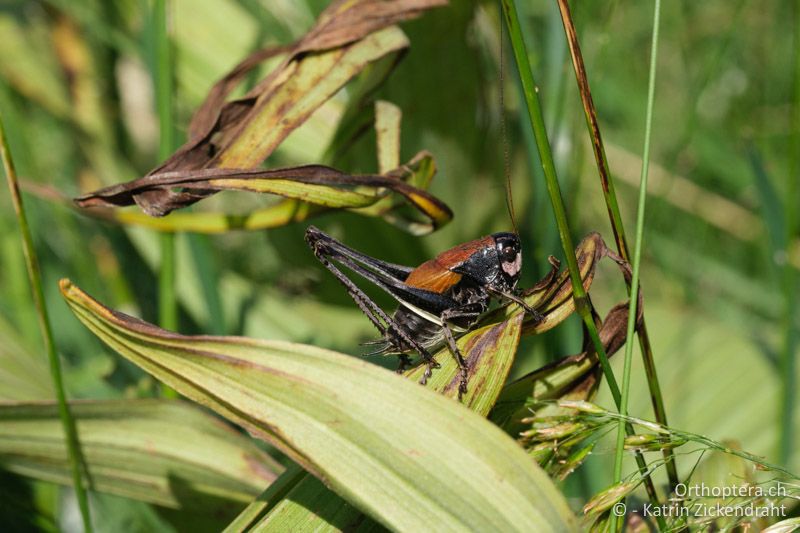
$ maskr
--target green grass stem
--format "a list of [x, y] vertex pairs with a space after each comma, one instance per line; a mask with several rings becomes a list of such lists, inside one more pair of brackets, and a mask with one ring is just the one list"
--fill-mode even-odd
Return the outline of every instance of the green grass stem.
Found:
[[[169, 5], [166, 0], [157, 0], [154, 6], [153, 21], [155, 38], [154, 75], [157, 111], [160, 135], [158, 157], [162, 161], [169, 157], [178, 146], [175, 127], [174, 98], [174, 67], [168, 29], [168, 19]], [[206, 236], [190, 234], [186, 236], [193, 262], [196, 268], [209, 316], [209, 332], [216, 334], [224, 334], [224, 315], [217, 283], [217, 273], [214, 265], [212, 243]], [[163, 231], [160, 236], [161, 260], [161, 268], [159, 272], [159, 323], [164, 328], [174, 330], [178, 329], [178, 309], [175, 285], [177, 270], [176, 243], [177, 234]]]
[[[573, 242], [570, 234], [566, 212], [555, 170], [551, 147], [548, 139], [536, 84], [528, 60], [527, 50], [522, 34], [514, 0], [502, 0], [502, 5], [522, 86], [530, 121], [532, 127], [559, 233], [571, 277], [576, 310], [582, 318], [591, 339], [610, 390], [616, 404], [620, 406], [621, 394], [593, 319], [591, 305], [582, 284]], [[657, 503], [658, 499], [652, 480], [647, 472], [647, 466], [642, 455], [637, 453], [636, 458], [638, 466], [644, 477], [644, 482], [648, 495], [652, 502]], [[629, 425], [625, 429], [632, 433], [633, 427]]]
[[0, 153], [18, 223], [28, 275], [39, 325], [48, 359], [58, 405], [59, 414], [64, 431], [69, 458], [72, 480], [85, 531], [91, 533], [92, 527], [87, 493], [83, 483], [84, 467], [76, 426], [68, 405], [65, 392], [60, 361], [56, 350], [50, 321], [43, 292], [41, 276], [22, 197], [20, 193], [18, 181], [13, 161], [7, 141], [3, 124], [2, 117], [0, 117]]
[[586, 293], [583, 287], [572, 238], [570, 234], [566, 212], [555, 170], [554, 160], [547, 135], [540, 103], [538, 97], [538, 90], [528, 63], [527, 52], [520, 28], [514, 0], [503, 0], [502, 2], [514, 54], [521, 80], [530, 120], [545, 178], [548, 192], [554, 212], [558, 231], [571, 277], [576, 309], [586, 324], [613, 395], [617, 402], [620, 397], [620, 392], [595, 326]]
[[[635, 332], [639, 286], [639, 281], [644, 229], [644, 219], [646, 208], [646, 199], [652, 130], [652, 120], [654, 104], [656, 68], [658, 53], [658, 41], [660, 18], [660, 0], [655, 0], [648, 86], [643, 153], [636, 223], [636, 237], [632, 262], [632, 274], [630, 304], [627, 328], [627, 339], [632, 339]], [[622, 400], [619, 410], [620, 414], [624, 416], [628, 414], [628, 407], [632, 361], [633, 342], [626, 342], [622, 387]], [[622, 477], [622, 462], [624, 451], [624, 440], [626, 433], [626, 423], [620, 420], [617, 438], [614, 469], [614, 482], [619, 483]]]
[[[169, 157], [175, 148], [175, 141], [173, 97], [174, 87], [171, 48], [169, 38], [167, 14], [167, 0], [154, 0], [153, 9], [154, 40], [155, 44], [153, 64], [156, 106], [159, 128], [159, 145], [158, 154], [160, 162]], [[161, 262], [158, 276], [159, 314], [159, 323], [161, 327], [173, 331], [177, 330], [178, 325], [177, 300], [175, 288], [176, 276], [176, 254], [175, 233], [163, 232], [159, 235]], [[177, 397], [176, 393], [170, 389], [163, 388], [164, 397]]]
[[[558, 0], [561, 16], [571, 55], [579, 91], [583, 105], [586, 122], [591, 140], [599, 177], [618, 253], [624, 259], [630, 263], [630, 253], [616, 194], [614, 181], [611, 175], [594, 104], [580, 47], [569, 6], [568, 0]], [[666, 426], [668, 423], [651, 344], [644, 315], [638, 331], [638, 338], [656, 421]], [[664, 449], [665, 467], [673, 491], [679, 482], [673, 449], [669, 447]], [[631, 283], [627, 282], [627, 292], [631, 296]]]
[[226, 334], [224, 311], [218, 288], [218, 268], [213, 251], [213, 242], [208, 235], [190, 233], [185, 235], [197, 272], [208, 313], [208, 333], [215, 335], [222, 335]]
[[781, 368], [782, 384], [780, 412], [780, 422], [779, 461], [787, 467], [796, 445], [794, 431], [794, 413], [796, 401], [796, 362], [797, 333], [794, 321], [798, 308], [798, 292], [797, 275], [789, 260], [792, 243], [799, 231], [797, 207], [800, 200], [800, 50], [800, 39], [800, 2], [795, 2], [795, 15], [796, 19], [793, 50], [795, 61], [793, 106], [787, 193], [784, 210], [785, 227], [783, 276], [784, 294], [786, 294], [783, 330], [784, 336], [781, 357]]

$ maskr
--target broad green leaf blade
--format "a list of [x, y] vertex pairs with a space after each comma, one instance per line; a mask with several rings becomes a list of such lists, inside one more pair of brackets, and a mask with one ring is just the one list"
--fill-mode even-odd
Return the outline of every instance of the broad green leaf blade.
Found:
[[[483, 416], [487, 414], [496, 400], [504, 384], [516, 353], [520, 336], [522, 319], [521, 315], [516, 315], [505, 322], [484, 327], [466, 334], [457, 340], [457, 344], [469, 367], [468, 389], [461, 400], [464, 405]], [[296, 492], [279, 503], [260, 524], [265, 531], [280, 531], [306, 529], [333, 531], [353, 530], [357, 524], [359, 530], [380, 527], [361, 514], [336, 494], [323, 486], [313, 476], [307, 475], [296, 487]], [[449, 349], [445, 348], [433, 356], [440, 365], [428, 380], [427, 387], [446, 396], [457, 398], [460, 381], [459, 369]], [[418, 382], [425, 369], [425, 364], [404, 372], [407, 378]]]
[[[514, 359], [519, 341], [522, 321], [520, 314], [502, 323], [490, 325], [470, 332], [458, 339], [457, 344], [469, 367], [468, 388], [461, 401], [466, 406], [484, 416], [489, 412], [502, 388]], [[261, 522], [264, 531], [279, 531], [305, 529], [332, 531], [353, 530], [357, 523], [359, 529], [370, 529], [379, 526], [361, 514], [336, 494], [323, 486], [313, 476], [308, 475], [299, 483], [293, 499], [291, 495], [279, 503]], [[428, 380], [427, 387], [450, 397], [458, 397], [458, 388], [460, 384], [460, 372], [455, 360], [446, 347], [433, 356], [440, 365]], [[417, 381], [423, 376], [425, 364], [404, 372], [407, 378]]]
[[[243, 502], [249, 501], [276, 478], [282, 467], [241, 434], [190, 404], [180, 401], [148, 400], [108, 400], [71, 403], [81, 441], [81, 446], [89, 478], [94, 489], [172, 508], [200, 509], [202, 505], [221, 505], [233, 512]], [[5, 402], [0, 404], [0, 463], [5, 469], [34, 478], [69, 485], [71, 480], [65, 443], [55, 402]]]
[[219, 337], [187, 337], [172, 333], [104, 307], [64, 279], [60, 287], [72, 310], [91, 330], [114, 349], [189, 398], [202, 403], [283, 450], [354, 505], [391, 529], [409, 531], [430, 529], [503, 531], [526, 530], [547, 531], [574, 530], [575, 522], [566, 502], [548, 478], [506, 434], [463, 406], [381, 368], [338, 353], [298, 344]]

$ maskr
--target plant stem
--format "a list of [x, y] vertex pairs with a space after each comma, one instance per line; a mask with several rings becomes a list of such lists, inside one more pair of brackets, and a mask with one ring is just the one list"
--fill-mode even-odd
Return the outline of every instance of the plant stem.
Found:
[[175, 288], [176, 269], [175, 252], [175, 234], [170, 232], [163, 232], [159, 234], [161, 261], [159, 275], [159, 323], [162, 328], [171, 330], [173, 331], [177, 329], [177, 310]]
[[192, 254], [192, 259], [197, 272], [208, 313], [208, 330], [211, 335], [222, 335], [226, 333], [224, 313], [217, 283], [218, 275], [218, 266], [215, 261], [213, 243], [208, 235], [188, 233], [185, 236]]
[[[798, 291], [796, 273], [789, 260], [791, 245], [798, 230], [797, 202], [800, 197], [800, 53], [797, 48], [800, 43], [800, 30], [796, 24], [794, 39], [795, 75], [794, 84], [793, 121], [792, 134], [790, 140], [790, 160], [787, 193], [787, 201], [784, 208], [785, 218], [785, 240], [783, 274], [784, 295], [786, 295], [783, 331], [784, 337], [781, 358], [782, 389], [781, 393], [779, 459], [781, 464], [788, 466], [795, 446], [794, 439], [794, 415], [796, 388], [796, 348], [797, 344], [795, 318], [797, 309]], [[800, 23], [800, 2], [795, 2], [795, 10], [796, 22]]]
[[[580, 315], [588, 331], [613, 398], [619, 408], [621, 400], [621, 394], [593, 319], [591, 305], [582, 283], [559, 184], [557, 178], [552, 153], [546, 131], [537, 89], [527, 57], [527, 51], [521, 31], [515, 4], [515, 0], [501, 0], [528, 111], [550, 198], [571, 278], [576, 310]], [[653, 482], [647, 471], [647, 466], [642, 455], [637, 452], [636, 459], [640, 471], [644, 477], [644, 483], [650, 499], [654, 504], [658, 504], [658, 498]], [[625, 428], [633, 434], [633, 427], [629, 425]]]
[[536, 86], [527, 58], [527, 53], [520, 29], [514, 0], [502, 0], [503, 9], [505, 14], [513, 49], [521, 80], [530, 120], [541, 161], [547, 187], [554, 213], [558, 230], [571, 278], [576, 309], [586, 325], [615, 400], [619, 402], [620, 392], [595, 326], [587, 296], [582, 283], [560, 188], [555, 171], [555, 166], [546, 131]]
[[66, 398], [60, 362], [55, 345], [50, 321], [43, 292], [41, 276], [22, 197], [21, 196], [15, 169], [5, 133], [2, 118], [0, 116], [0, 151], [7, 180], [19, 227], [26, 265], [39, 325], [48, 359], [58, 405], [59, 414], [64, 432], [69, 458], [73, 485], [84, 526], [84, 531], [91, 532], [92, 528], [87, 494], [83, 484], [83, 477], [85, 468], [78, 438], [77, 429]]
[[[611, 176], [594, 104], [582, 55], [570, 10], [568, 0], [558, 0], [560, 12], [572, 59], [579, 91], [582, 101], [587, 125], [592, 143], [593, 150], [603, 193], [618, 252], [621, 257], [630, 263], [630, 254], [623, 223], [616, 195], [614, 182]], [[644, 315], [637, 333], [656, 420], [663, 425], [668, 425], [660, 384], [658, 380], [655, 362]], [[673, 449], [668, 447], [663, 451], [665, 464], [670, 484], [673, 491], [679, 482]], [[631, 282], [626, 281], [627, 293], [631, 296]]]
[[[658, 54], [658, 41], [660, 17], [660, 0], [655, 0], [651, 49], [643, 152], [636, 224], [636, 240], [634, 246], [634, 254], [632, 260], [632, 274], [630, 304], [627, 328], [627, 339], [632, 339], [635, 331], [639, 286], [639, 277], [644, 228], [644, 218], [646, 207], [646, 198], [654, 100], [656, 65]], [[633, 343], [626, 341], [622, 390], [622, 401], [619, 411], [622, 416], [628, 415], [628, 406], [632, 360]], [[624, 449], [625, 428], [626, 424], [621, 421], [619, 425], [615, 458], [614, 475], [614, 481], [619, 484], [622, 474], [622, 461]]]
[[[173, 152], [175, 143], [173, 106], [172, 97], [174, 91], [173, 80], [172, 57], [167, 24], [167, 0], [154, 0], [153, 15], [155, 50], [154, 65], [154, 77], [156, 104], [159, 126], [159, 160], [163, 161]], [[160, 247], [161, 261], [158, 279], [159, 287], [159, 323], [161, 327], [173, 331], [177, 330], [177, 301], [175, 289], [176, 275], [176, 256], [175, 233], [163, 232], [160, 235]], [[162, 392], [165, 397], [177, 397], [175, 391], [165, 387]]]
[[[173, 102], [175, 89], [174, 84], [172, 52], [169, 39], [168, 17], [169, 7], [168, 0], [156, 0], [153, 10], [153, 19], [155, 39], [154, 76], [157, 111], [159, 122], [160, 138], [158, 155], [161, 162], [169, 157], [178, 146], [174, 126], [175, 120]], [[216, 272], [211, 241], [205, 235], [190, 234], [179, 237], [186, 239], [201, 284], [209, 319], [208, 330], [214, 334], [224, 334], [225, 330], [224, 314], [218, 289]], [[159, 324], [166, 329], [176, 330], [178, 326], [178, 308], [175, 281], [177, 273], [176, 240], [177, 234], [165, 231], [160, 234], [161, 266], [159, 273]]]

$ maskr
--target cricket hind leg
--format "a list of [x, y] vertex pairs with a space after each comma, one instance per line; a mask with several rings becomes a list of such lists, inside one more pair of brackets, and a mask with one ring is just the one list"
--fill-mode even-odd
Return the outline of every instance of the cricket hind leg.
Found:
[[454, 336], [448, 324], [443, 319], [443, 331], [449, 349], [455, 358], [459, 368], [459, 376], [458, 399], [461, 400], [463, 396], [467, 391], [467, 384], [469, 375], [467, 366], [465, 361], [457, 346]]
[[[309, 241], [313, 252], [317, 258], [339, 281], [345, 288], [350, 296], [362, 311], [385, 338], [392, 343], [395, 336], [418, 352], [422, 358], [426, 361], [427, 367], [420, 381], [423, 385], [427, 383], [427, 379], [431, 376], [433, 367], [438, 369], [439, 365], [422, 345], [416, 341], [404, 327], [386, 313], [376, 304], [354, 283], [332, 263], [331, 259], [335, 260], [359, 273], [363, 270], [359, 265], [345, 256], [327, 246], [317, 246], [315, 242]], [[403, 354], [405, 360], [401, 358], [401, 363], [403, 367], [407, 366], [408, 356]]]
[[346, 290], [357, 305], [379, 331], [381, 335], [387, 335], [387, 327], [384, 323], [388, 324], [391, 320], [385, 312], [372, 302], [372, 300], [332, 263], [323, 255], [315, 250], [315, 254], [321, 263], [344, 285]]

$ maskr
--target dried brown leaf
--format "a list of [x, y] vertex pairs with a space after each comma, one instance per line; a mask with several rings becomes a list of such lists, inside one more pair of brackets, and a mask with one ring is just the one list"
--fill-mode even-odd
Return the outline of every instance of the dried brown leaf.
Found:
[[[389, 175], [373, 176], [353, 176], [319, 165], [273, 170], [253, 170], [295, 129], [314, 111], [368, 64], [388, 54], [397, 53], [409, 46], [405, 37], [393, 24], [419, 16], [424, 10], [446, 4], [446, 0], [340, 0], [333, 3], [321, 14], [317, 23], [303, 38], [289, 46], [259, 50], [242, 61], [213, 87], [193, 118], [189, 128], [189, 140], [166, 161], [143, 178], [97, 191], [76, 199], [80, 207], [137, 205], [150, 216], [162, 216], [226, 189], [265, 191], [250, 187], [251, 180], [288, 180], [300, 183], [341, 187], [343, 198], [326, 197], [331, 201], [316, 203], [333, 207], [361, 207], [370, 203], [347, 194], [347, 188], [357, 186], [386, 187], [405, 196], [415, 206], [423, 205], [438, 211], [432, 217], [430, 212], [423, 213], [435, 221], [451, 217], [446, 206], [423, 191], [412, 188]], [[225, 98], [255, 66], [267, 59], [282, 55], [283, 59], [267, 76], [242, 98], [226, 103]]]

